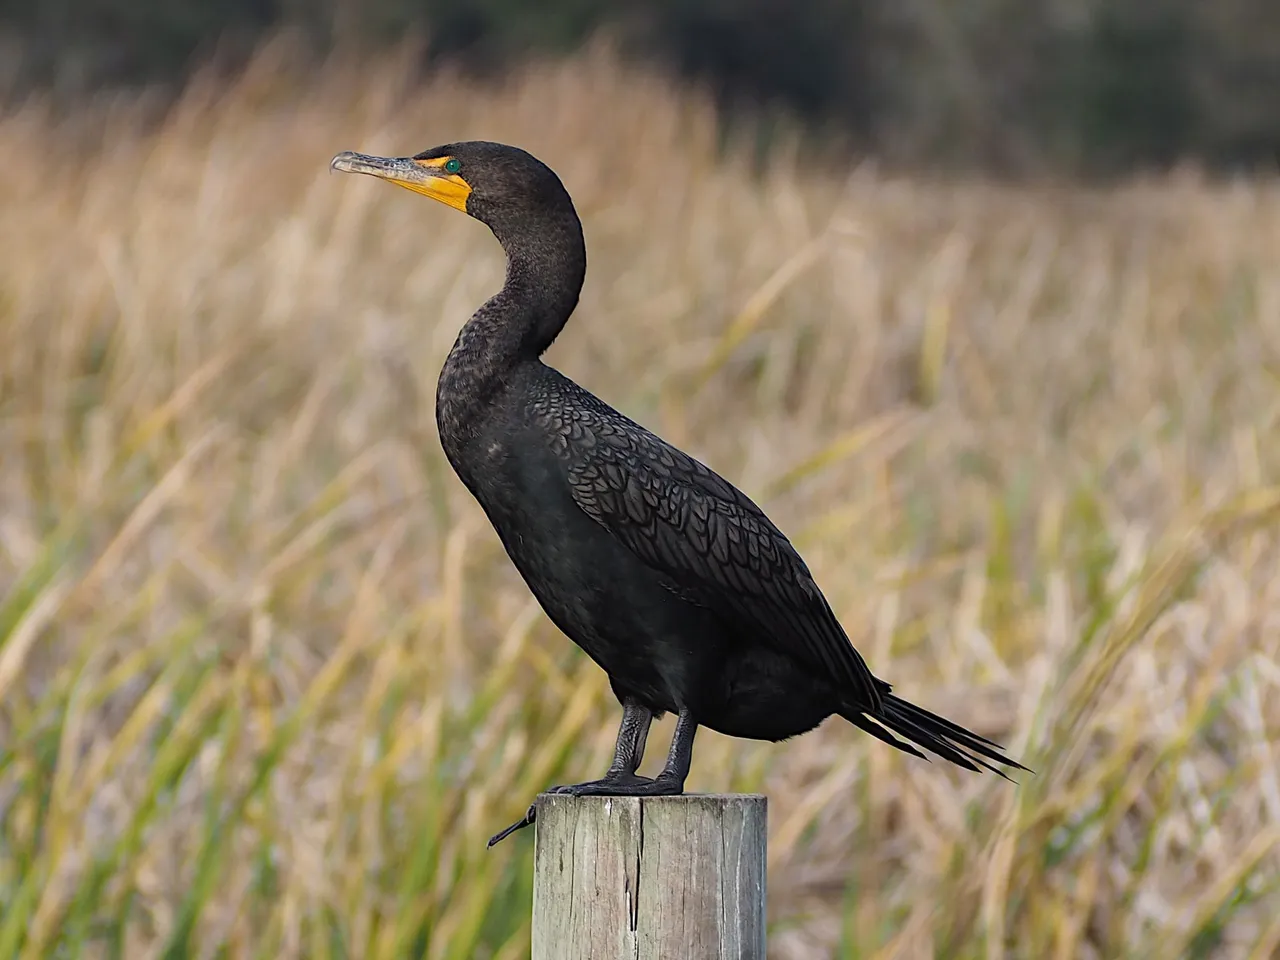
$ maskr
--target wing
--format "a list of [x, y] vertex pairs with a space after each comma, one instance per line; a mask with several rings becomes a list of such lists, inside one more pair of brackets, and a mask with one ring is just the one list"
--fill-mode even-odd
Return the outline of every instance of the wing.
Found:
[[572, 436], [559, 452], [566, 458], [572, 495], [579, 507], [647, 564], [677, 581], [681, 588], [724, 617], [741, 625], [813, 670], [827, 674], [863, 708], [875, 714], [881, 707], [880, 687], [862, 658], [855, 650], [799, 554], [756, 504], [716, 473], [610, 408], [579, 409], [574, 411]]

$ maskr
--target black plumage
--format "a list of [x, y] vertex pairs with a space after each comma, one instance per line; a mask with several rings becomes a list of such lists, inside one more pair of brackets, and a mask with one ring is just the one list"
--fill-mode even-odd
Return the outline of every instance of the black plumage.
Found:
[[[523, 150], [496, 143], [466, 142], [438, 147], [411, 158], [389, 159], [346, 153], [334, 158], [334, 169], [376, 175], [459, 208], [488, 225], [508, 255], [505, 285], [464, 326], [442, 369], [437, 390], [437, 420], [443, 449], [458, 476], [482, 506], [514, 564], [551, 620], [605, 670], [624, 710], [614, 762], [603, 779], [552, 789], [579, 794], [653, 795], [682, 793], [698, 725], [737, 737], [777, 741], [809, 731], [834, 713], [901, 750], [923, 757], [921, 747], [968, 769], [1026, 768], [1000, 753], [999, 745], [894, 696], [854, 649], [799, 553], [753, 501], [709, 468], [661, 439], [540, 361], [577, 304], [587, 265], [583, 233], [571, 199], [556, 174]], [[636, 775], [650, 722], [667, 711], [679, 717], [667, 764], [655, 779]], [[534, 818], [532, 806], [525, 819], [495, 837], [491, 844]]]

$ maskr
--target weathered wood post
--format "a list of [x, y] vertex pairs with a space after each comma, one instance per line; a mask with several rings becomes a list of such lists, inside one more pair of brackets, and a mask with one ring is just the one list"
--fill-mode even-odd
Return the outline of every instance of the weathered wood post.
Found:
[[767, 800], [761, 795], [692, 795], [644, 798], [574, 797], [542, 794], [537, 802], [531, 960], [765, 960], [766, 842]]

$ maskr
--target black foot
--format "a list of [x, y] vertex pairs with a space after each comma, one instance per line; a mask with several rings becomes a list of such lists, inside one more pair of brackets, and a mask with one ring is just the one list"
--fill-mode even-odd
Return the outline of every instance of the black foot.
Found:
[[[650, 778], [631, 774], [575, 784], [562, 785], [549, 788], [545, 793], [578, 796], [663, 796], [678, 795], [683, 792], [683, 784], [671, 779], [662, 777]], [[486, 846], [490, 848], [517, 831], [534, 823], [536, 819], [536, 804], [531, 804], [524, 817], [492, 837]]]
[[534, 823], [536, 819], [536, 804], [531, 804], [528, 808], [524, 817], [501, 831], [490, 838], [487, 844], [487, 848], [491, 848], [502, 840], [521, 829]]
[[623, 796], [650, 795], [656, 780], [650, 778], [629, 774], [580, 783], [555, 786], [547, 789], [545, 793], [552, 794], [579, 796]]

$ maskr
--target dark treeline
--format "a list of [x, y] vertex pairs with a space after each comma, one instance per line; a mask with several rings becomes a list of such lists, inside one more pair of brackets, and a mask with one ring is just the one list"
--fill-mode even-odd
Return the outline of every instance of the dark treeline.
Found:
[[19, 91], [39, 84], [74, 94], [108, 85], [174, 80], [214, 49], [247, 52], [267, 31], [283, 26], [300, 27], [321, 49], [338, 39], [378, 45], [419, 30], [428, 40], [427, 64], [451, 59], [481, 71], [499, 70], [524, 55], [570, 52], [600, 30], [608, 30], [628, 53], [665, 64], [714, 90], [728, 118], [742, 109], [781, 108], [820, 129], [896, 161], [1019, 172], [1048, 171], [1108, 173], [1196, 159], [1215, 167], [1273, 167], [1280, 152], [1280, 2], [1271, 0], [704, 0], [0, 0], [0, 81]]

